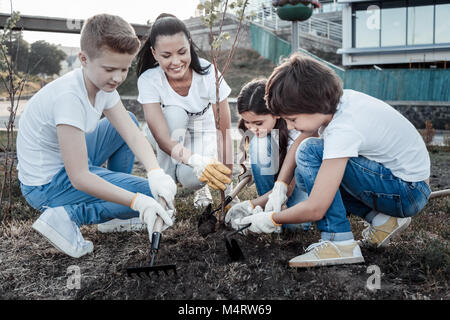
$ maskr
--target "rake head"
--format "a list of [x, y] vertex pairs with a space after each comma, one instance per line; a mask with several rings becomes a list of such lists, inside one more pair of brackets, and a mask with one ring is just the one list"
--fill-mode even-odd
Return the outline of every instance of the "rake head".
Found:
[[175, 264], [168, 264], [170, 265], [165, 265], [153, 266], [143, 267], [127, 268], [127, 275], [130, 277], [136, 276], [140, 278], [151, 277], [151, 274], [155, 274], [155, 272], [158, 277], [160, 274], [160, 272], [162, 272], [168, 276], [171, 271], [172, 270], [175, 276], [177, 275], [176, 266]]

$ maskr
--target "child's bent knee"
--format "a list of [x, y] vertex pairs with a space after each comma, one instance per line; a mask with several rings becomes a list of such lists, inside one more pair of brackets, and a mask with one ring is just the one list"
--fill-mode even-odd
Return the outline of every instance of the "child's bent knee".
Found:
[[322, 159], [324, 143], [323, 145], [323, 139], [318, 138], [314, 137], [309, 137], [302, 141], [298, 147], [296, 153], [296, 160], [298, 167], [303, 161], [308, 161], [312, 159]]

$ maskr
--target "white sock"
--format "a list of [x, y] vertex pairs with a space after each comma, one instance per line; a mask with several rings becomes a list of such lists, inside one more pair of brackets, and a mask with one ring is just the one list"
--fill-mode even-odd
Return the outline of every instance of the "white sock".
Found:
[[386, 215], [382, 213], [378, 213], [373, 219], [371, 223], [374, 226], [378, 226], [382, 225], [386, 223], [390, 217], [391, 216]]

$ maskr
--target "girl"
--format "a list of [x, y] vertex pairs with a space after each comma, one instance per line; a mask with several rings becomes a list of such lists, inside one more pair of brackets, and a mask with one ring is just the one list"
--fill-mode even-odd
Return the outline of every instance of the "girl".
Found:
[[219, 93], [220, 132], [217, 136], [215, 124], [217, 115], [216, 100], [215, 75], [210, 63], [198, 57], [189, 32], [183, 22], [170, 14], [161, 14], [153, 24], [148, 37], [138, 55], [137, 69], [139, 94], [138, 100], [143, 106], [145, 117], [148, 127], [147, 134], [157, 150], [158, 163], [173, 179], [185, 187], [197, 189], [194, 201], [195, 207], [204, 206], [212, 202], [209, 186], [215, 189], [225, 190], [231, 179], [232, 160], [227, 162], [227, 166], [216, 160], [218, 153], [228, 160], [231, 155], [231, 138], [228, 131], [231, 121], [227, 98], [231, 91], [225, 80], [221, 82]]
[[[252, 173], [259, 197], [255, 199], [242, 202], [232, 207], [226, 217], [226, 222], [234, 223], [233, 220], [252, 214], [253, 209], [257, 206], [263, 207], [267, 210], [280, 210], [282, 205], [287, 199], [286, 206], [290, 207], [306, 199], [308, 194], [295, 187], [295, 181], [293, 180], [289, 187], [289, 197], [281, 201], [277, 201], [271, 197], [270, 192], [274, 186], [276, 180], [280, 169], [288, 151], [295, 139], [300, 136], [301, 132], [294, 130], [288, 130], [285, 121], [278, 116], [273, 115], [267, 107], [264, 97], [267, 79], [259, 79], [247, 83], [242, 89], [238, 97], [237, 102], [238, 111], [241, 117], [239, 128], [243, 131], [245, 135], [249, 134], [254, 135], [250, 141], [250, 156]], [[283, 225], [283, 228], [294, 229], [300, 225]], [[302, 226], [304, 230], [308, 230], [311, 223], [304, 223]], [[273, 208], [280, 206], [278, 209]]]

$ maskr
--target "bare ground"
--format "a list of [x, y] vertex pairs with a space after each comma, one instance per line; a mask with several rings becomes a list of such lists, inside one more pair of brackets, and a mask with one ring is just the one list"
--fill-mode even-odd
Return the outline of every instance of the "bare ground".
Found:
[[[7, 299], [206, 299], [263, 299], [286, 300], [309, 299], [449, 299], [450, 253], [449, 242], [450, 234], [449, 229], [450, 197], [431, 200], [423, 211], [414, 217], [409, 229], [387, 248], [382, 250], [363, 249], [365, 262], [361, 264], [313, 268], [298, 270], [289, 268], [287, 262], [293, 257], [303, 253], [303, 249], [320, 238], [317, 229], [288, 234], [233, 236], [238, 240], [246, 259], [239, 262], [231, 262], [225, 249], [224, 236], [229, 229], [221, 228], [216, 232], [204, 238], [198, 234], [197, 219], [201, 212], [194, 210], [192, 205], [193, 193], [180, 189], [176, 203], [179, 214], [175, 226], [164, 233], [160, 251], [157, 258], [156, 264], [177, 263], [177, 276], [155, 275], [145, 279], [129, 278], [126, 274], [126, 267], [145, 265], [149, 263], [149, 245], [147, 232], [136, 232], [104, 234], [98, 232], [96, 226], [83, 226], [82, 231], [84, 237], [94, 242], [94, 252], [79, 259], [73, 259], [57, 251], [30, 227], [38, 215], [19, 199], [15, 204], [15, 210], [24, 214], [15, 216], [0, 226], [0, 299]], [[431, 181], [433, 190], [450, 188], [450, 152], [431, 152], [432, 162], [432, 174]], [[366, 286], [371, 280], [373, 264], [378, 266], [381, 273], [380, 289], [372, 291]], [[359, 218], [350, 217], [355, 236], [359, 238], [364, 225]], [[241, 192], [240, 199], [251, 199], [256, 193], [254, 186]], [[72, 270], [80, 270], [80, 289], [73, 288], [75, 275]], [[217, 205], [220, 197], [214, 193]], [[137, 165], [136, 174], [142, 172]]]

